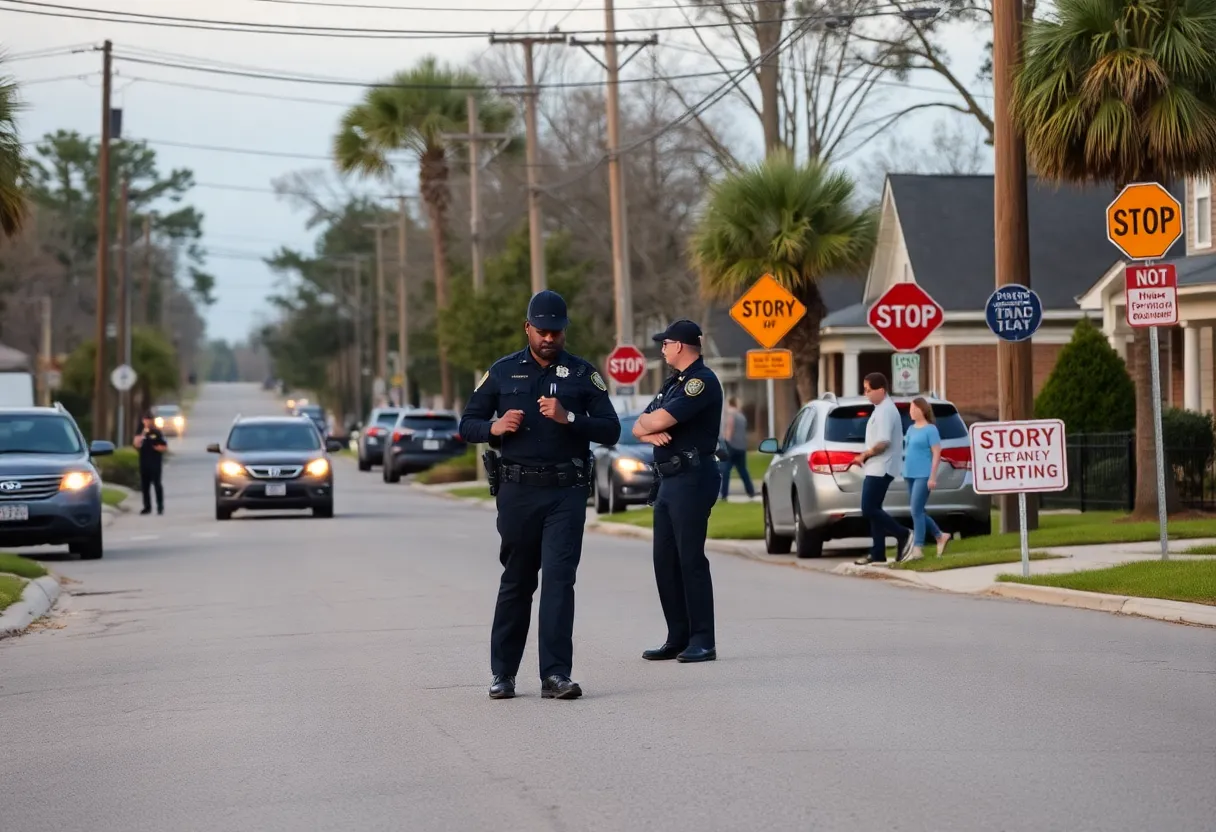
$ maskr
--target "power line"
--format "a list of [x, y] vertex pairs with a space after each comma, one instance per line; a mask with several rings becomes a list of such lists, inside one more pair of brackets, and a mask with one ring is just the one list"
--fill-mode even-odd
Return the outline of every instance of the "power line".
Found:
[[82, 43], [55, 47], [51, 47], [19, 53], [7, 54], [0, 52], [0, 59], [5, 63], [12, 63], [25, 60], [32, 60], [67, 55], [87, 47], [93, 47], [92, 43]]
[[285, 158], [331, 162], [332, 158], [328, 156], [295, 153], [245, 148], [205, 145], [153, 139], [139, 138], [132, 137], [129, 141], [141, 141], [154, 146], [162, 146], [196, 150]]
[[279, 101], [284, 101], [349, 108], [352, 102], [270, 94], [229, 88], [195, 84], [184, 82], [127, 75], [122, 77], [132, 82], [147, 83], [158, 85], [256, 98]]
[[[442, 6], [425, 6], [330, 2], [323, 0], [248, 0], [255, 2], [306, 7], [311, 6], [325, 8], [386, 10], [391, 11], [425, 11], [491, 13], [512, 13], [523, 12], [527, 15], [537, 10], [535, 5], [531, 9], [513, 8], [481, 8]], [[681, 9], [685, 7], [677, 3], [642, 6], [632, 6], [617, 8], [622, 12], [637, 12]], [[721, 0], [715, 4], [724, 7], [753, 5], [755, 0]], [[581, 10], [582, 2], [566, 8], [554, 7], [546, 9], [547, 12], [562, 12], [573, 13]]]

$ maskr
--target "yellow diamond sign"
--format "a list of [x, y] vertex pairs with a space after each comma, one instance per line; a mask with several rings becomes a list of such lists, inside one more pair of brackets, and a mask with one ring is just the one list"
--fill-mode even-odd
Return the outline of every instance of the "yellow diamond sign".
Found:
[[741, 326], [765, 349], [772, 349], [798, 322], [806, 313], [806, 307], [770, 275], [766, 274], [738, 299], [730, 311], [731, 317]]

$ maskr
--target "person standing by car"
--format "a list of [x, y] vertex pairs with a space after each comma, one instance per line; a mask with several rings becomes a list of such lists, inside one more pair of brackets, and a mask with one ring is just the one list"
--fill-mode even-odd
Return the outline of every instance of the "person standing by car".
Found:
[[580, 561], [591, 469], [590, 442], [611, 446], [619, 440], [621, 425], [602, 377], [590, 363], [564, 351], [568, 309], [561, 295], [545, 289], [532, 297], [524, 326], [529, 346], [497, 361], [481, 379], [468, 402], [459, 425], [459, 435], [470, 444], [487, 444], [501, 451], [501, 460], [491, 452], [485, 457], [492, 493], [496, 495], [502, 572], [492, 628], [490, 699], [507, 699], [515, 696], [516, 674], [524, 652], [539, 571], [542, 575], [538, 643], [543, 698], [574, 699], [582, 695], [581, 685], [571, 680], [576, 571]]
[[932, 534], [937, 543], [937, 552], [939, 556], [944, 553], [951, 536], [943, 533], [932, 518], [927, 514], [926, 505], [931, 491], [936, 488], [936, 476], [941, 457], [941, 440], [931, 405], [921, 396], [911, 402], [909, 412], [913, 423], [906, 433], [903, 475], [908, 485], [913, 526], [912, 550], [907, 559], [912, 560], [922, 557], [926, 534]]
[[663, 358], [674, 371], [664, 387], [634, 423], [633, 435], [655, 445], [654, 467], [659, 479], [653, 514], [653, 561], [659, 597], [667, 627], [667, 637], [662, 646], [644, 651], [643, 658], [651, 661], [675, 659], [681, 662], [700, 662], [716, 660], [713, 588], [709, 562], [705, 554], [708, 520], [719, 493], [721, 475], [715, 453], [721, 426], [723, 393], [719, 379], [701, 358], [701, 328], [690, 320], [679, 320], [652, 338], [661, 344]]
[[164, 434], [154, 424], [154, 415], [150, 410], [143, 414], [143, 432], [134, 437], [133, 443], [139, 453], [139, 463], [143, 508], [140, 514], [147, 515], [152, 511], [151, 490], [155, 490], [157, 510], [158, 515], [164, 514], [164, 498], [162, 481], [163, 455], [168, 446]]
[[902, 561], [910, 551], [913, 535], [885, 511], [883, 504], [890, 484], [901, 471], [901, 455], [903, 448], [903, 429], [901, 416], [888, 394], [888, 383], [884, 374], [876, 372], [867, 375], [863, 381], [863, 392], [874, 408], [866, 424], [865, 449], [858, 457], [865, 474], [862, 487], [861, 512], [869, 521], [872, 535], [872, 544], [869, 556], [856, 561], [857, 565], [886, 562], [886, 538], [891, 535], [897, 539], [898, 545], [897, 561]]
[[747, 466], [747, 419], [740, 407], [739, 399], [732, 395], [728, 400], [723, 423], [722, 440], [728, 457], [721, 462], [721, 474], [722, 480], [720, 498], [724, 500], [728, 499], [730, 476], [732, 468], [737, 470], [748, 497], [754, 499], [755, 491]]

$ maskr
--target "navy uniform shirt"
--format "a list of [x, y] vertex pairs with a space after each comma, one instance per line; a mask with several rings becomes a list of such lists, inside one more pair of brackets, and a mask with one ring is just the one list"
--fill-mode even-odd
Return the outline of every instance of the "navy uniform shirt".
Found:
[[[605, 381], [590, 363], [563, 350], [547, 368], [538, 363], [528, 347], [501, 359], [485, 374], [466, 405], [460, 424], [460, 435], [469, 443], [487, 443], [499, 449], [504, 463], [538, 467], [587, 460], [591, 442], [612, 446], [619, 440], [621, 429], [619, 418], [607, 392]], [[518, 409], [525, 414], [518, 430], [499, 437], [491, 437], [491, 417]], [[576, 417], [573, 423], [558, 423], [541, 414], [538, 399], [553, 396], [554, 387], [561, 406]]]
[[647, 406], [646, 413], [665, 409], [677, 422], [666, 431], [672, 439], [666, 446], [655, 446], [654, 457], [656, 463], [664, 463], [681, 452], [694, 450], [706, 454], [713, 454], [717, 447], [720, 430], [723, 402], [723, 392], [716, 374], [706, 366], [700, 357], [682, 372], [673, 374], [653, 401]]

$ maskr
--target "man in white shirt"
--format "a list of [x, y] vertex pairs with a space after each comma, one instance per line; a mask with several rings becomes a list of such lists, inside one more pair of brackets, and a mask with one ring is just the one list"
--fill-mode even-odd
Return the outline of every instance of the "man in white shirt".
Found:
[[901, 471], [903, 443], [903, 423], [897, 408], [888, 395], [888, 381], [882, 373], [870, 373], [863, 379], [863, 392], [875, 407], [867, 423], [865, 440], [866, 448], [859, 456], [865, 474], [862, 490], [862, 513], [870, 522], [872, 534], [872, 547], [869, 555], [855, 562], [859, 565], [886, 562], [886, 537], [894, 536], [898, 545], [897, 561], [902, 562], [911, 551], [912, 537], [911, 531], [898, 523], [882, 507], [890, 484]]

